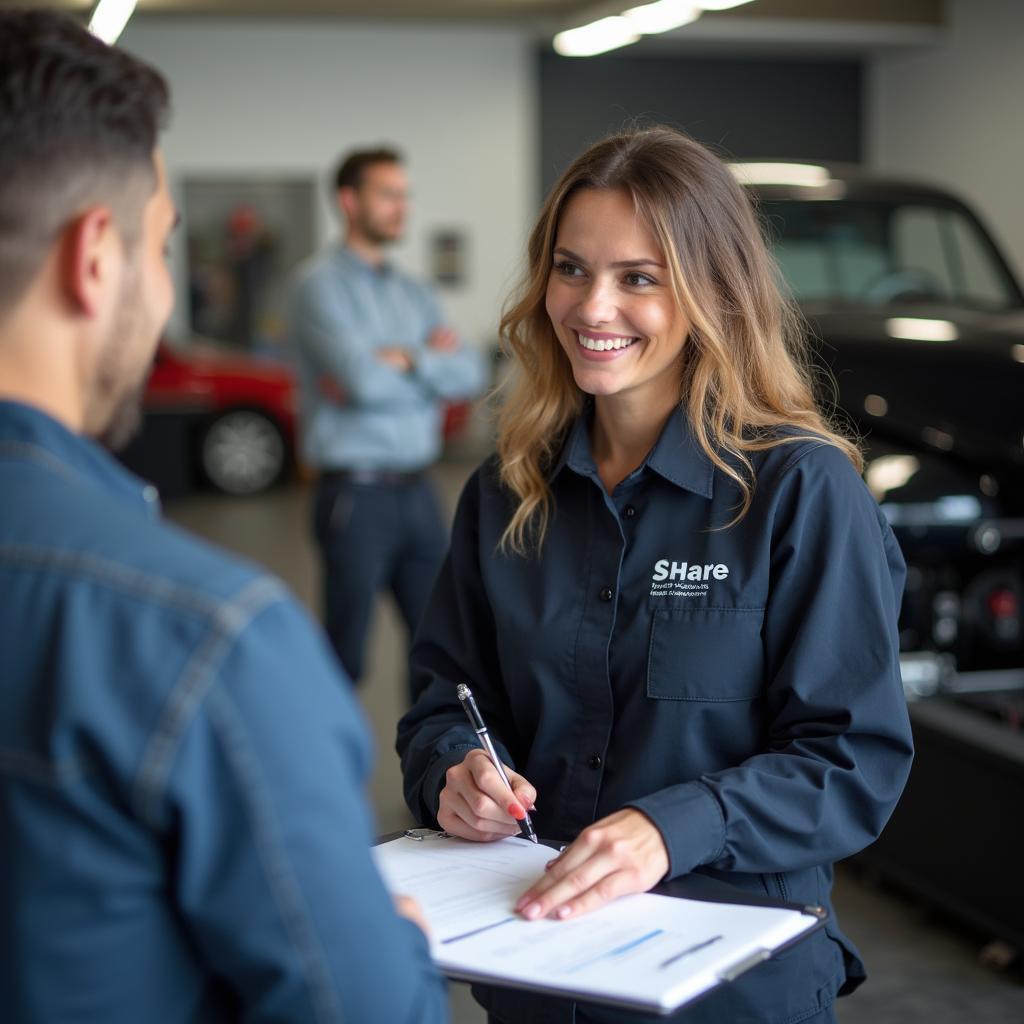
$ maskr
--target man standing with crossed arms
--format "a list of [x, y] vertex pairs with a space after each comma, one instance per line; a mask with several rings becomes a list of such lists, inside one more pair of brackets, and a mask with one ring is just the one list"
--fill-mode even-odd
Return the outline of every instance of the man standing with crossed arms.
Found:
[[349, 677], [358, 682], [363, 674], [365, 642], [377, 593], [391, 590], [410, 634], [415, 630], [447, 548], [447, 534], [434, 491], [424, 472], [441, 452], [444, 403], [478, 395], [486, 382], [482, 353], [462, 343], [444, 321], [433, 292], [386, 260], [386, 248], [403, 237], [408, 203], [408, 181], [397, 152], [385, 148], [352, 152], [340, 163], [333, 182], [337, 206], [346, 223], [345, 240], [312, 258], [298, 273], [291, 298], [291, 336], [297, 352], [302, 399], [303, 456], [320, 473], [314, 503], [314, 532], [322, 559], [326, 629], [336, 652]]

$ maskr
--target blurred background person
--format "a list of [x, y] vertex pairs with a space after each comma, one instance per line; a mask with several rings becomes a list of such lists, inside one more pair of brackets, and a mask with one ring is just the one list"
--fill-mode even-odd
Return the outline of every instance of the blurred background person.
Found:
[[291, 302], [291, 336], [297, 355], [302, 406], [303, 457], [320, 473], [314, 500], [313, 527], [321, 558], [326, 629], [339, 659], [354, 681], [362, 679], [366, 639], [377, 592], [391, 590], [410, 635], [417, 625], [446, 548], [446, 531], [433, 487], [424, 472], [441, 452], [444, 402], [477, 396], [486, 384], [483, 354], [462, 342], [444, 320], [437, 301], [427, 287], [385, 260], [386, 248], [404, 236], [410, 186], [398, 152], [383, 148], [351, 152], [341, 163], [335, 175], [336, 203], [346, 225], [344, 241], [311, 259], [297, 274]]

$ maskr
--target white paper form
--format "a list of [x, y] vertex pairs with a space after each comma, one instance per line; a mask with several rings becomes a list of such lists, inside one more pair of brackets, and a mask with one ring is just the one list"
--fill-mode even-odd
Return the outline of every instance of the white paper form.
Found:
[[658, 1012], [671, 1011], [767, 957], [771, 951], [817, 926], [817, 918], [791, 909], [717, 903], [646, 894], [625, 897], [576, 919], [525, 921], [512, 910], [517, 899], [540, 874], [556, 852], [514, 837], [484, 845], [454, 838], [416, 841], [404, 838], [374, 848], [375, 859], [389, 889], [417, 898], [431, 927], [431, 953], [438, 966], [451, 977], [540, 990]]

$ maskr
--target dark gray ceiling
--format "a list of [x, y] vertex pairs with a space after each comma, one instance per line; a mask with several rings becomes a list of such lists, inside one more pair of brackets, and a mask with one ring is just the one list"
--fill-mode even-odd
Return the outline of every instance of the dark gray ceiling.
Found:
[[[138, 14], [244, 17], [260, 16], [297, 17], [305, 16], [428, 21], [502, 21], [527, 25], [556, 20], [572, 20], [607, 7], [606, 14], [618, 6], [605, 0], [139, 0]], [[758, 18], [890, 23], [938, 27], [944, 23], [944, 0], [814, 0], [754, 0], [730, 11], [704, 14], [709, 19]], [[93, 0], [0, 0], [0, 6], [56, 6], [86, 14], [94, 5]]]

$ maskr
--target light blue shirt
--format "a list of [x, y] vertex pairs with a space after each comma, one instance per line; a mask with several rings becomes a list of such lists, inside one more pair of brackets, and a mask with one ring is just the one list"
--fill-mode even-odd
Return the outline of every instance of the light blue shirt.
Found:
[[[290, 302], [290, 333], [297, 361], [302, 407], [302, 455], [315, 468], [414, 471], [428, 466], [440, 454], [443, 402], [474, 397], [485, 387], [485, 361], [481, 353], [465, 343], [452, 351], [438, 351], [426, 347], [431, 332], [444, 323], [440, 308], [429, 288], [388, 264], [375, 268], [341, 244], [311, 258], [297, 273]], [[405, 373], [377, 359], [375, 351], [396, 345], [410, 350], [415, 368]], [[344, 399], [328, 398], [322, 386], [325, 377], [340, 389]]]

